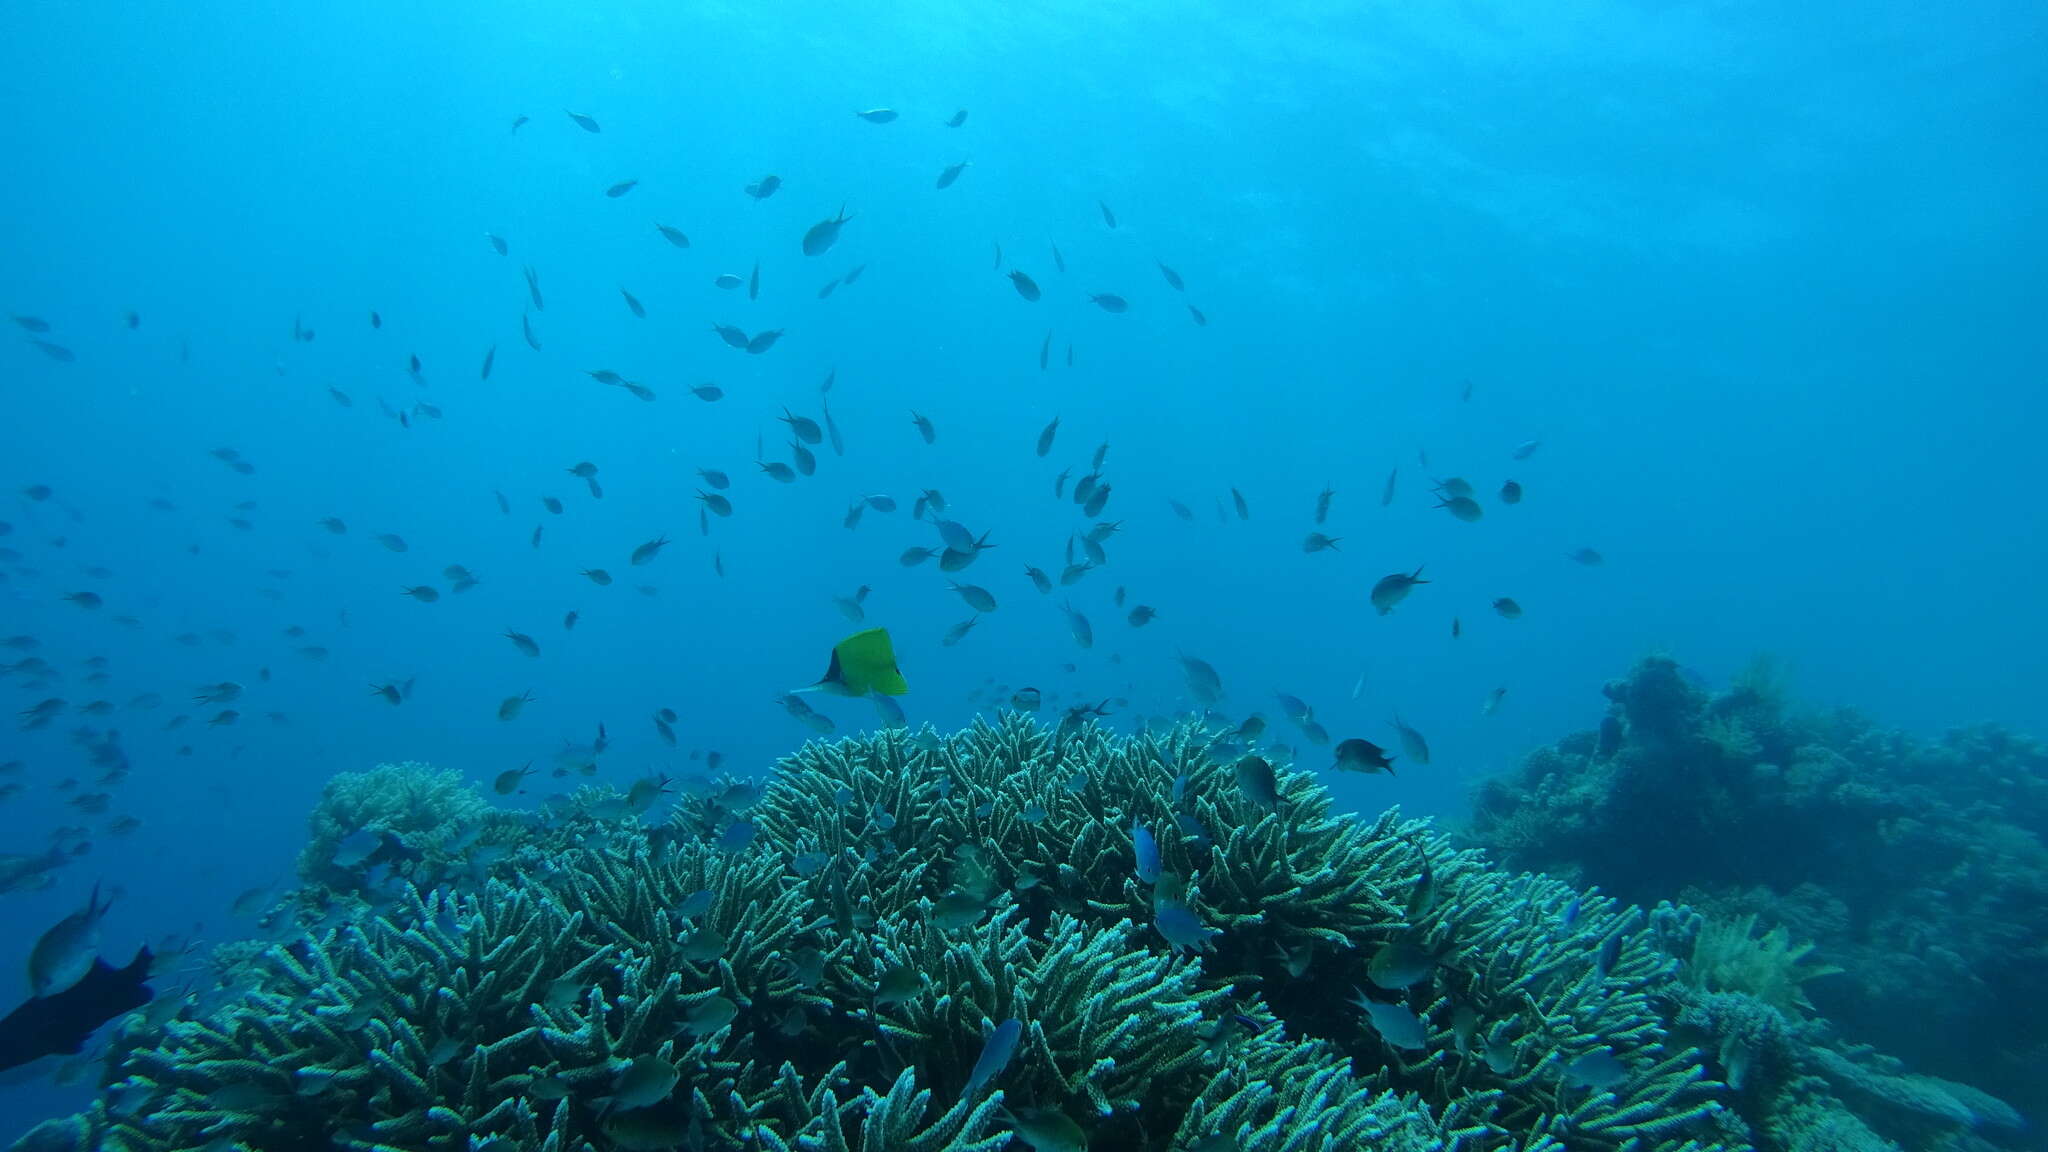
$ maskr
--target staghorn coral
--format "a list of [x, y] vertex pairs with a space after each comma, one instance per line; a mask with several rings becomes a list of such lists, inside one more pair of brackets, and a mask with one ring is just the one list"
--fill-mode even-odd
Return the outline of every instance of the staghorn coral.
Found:
[[[2048, 1105], [2039, 1075], [2048, 1046], [2048, 817], [2048, 747], [1992, 727], [1962, 729], [1929, 743], [1879, 728], [1851, 711], [1797, 709], [1768, 668], [1716, 695], [1688, 680], [1668, 657], [1650, 657], [1607, 689], [1609, 727], [1624, 737], [1608, 756], [1599, 755], [1593, 733], [1577, 733], [1531, 754], [1519, 772], [1482, 785], [1467, 838], [1509, 864], [1573, 877], [1639, 903], [1675, 894], [1721, 923], [1767, 923], [1783, 948], [1796, 938], [1843, 975], [1799, 989], [1844, 1034], [1904, 1056], [1915, 1068], [1971, 1083], [2034, 1110]], [[1829, 1122], [1827, 1141], [1860, 1130], [1892, 1131], [1868, 1114], [1869, 1094], [1829, 1089], [1831, 1099], [1862, 1109], [1860, 1126]], [[1805, 1011], [1787, 988], [1768, 997]], [[1744, 987], [1731, 972], [1707, 987]]]
[[[1640, 913], [1541, 876], [1502, 874], [1421, 822], [1340, 816], [1311, 777], [1282, 769], [1273, 811], [1250, 802], [1195, 723], [1125, 739], [1088, 725], [1048, 729], [1010, 715], [951, 736], [891, 732], [804, 747], [760, 789], [732, 780], [684, 797], [666, 824], [647, 827], [594, 793], [533, 826], [494, 871], [433, 870], [440, 886], [354, 884], [372, 900], [361, 914], [302, 918], [297, 934], [247, 954], [196, 1008], [156, 1027], [133, 1023], [113, 1045], [106, 1096], [76, 1120], [103, 1149], [334, 1147], [353, 1150], [749, 1148], [814, 1152], [991, 1152], [1012, 1140], [1011, 1111], [1055, 1109], [1083, 1125], [1096, 1148], [1286, 1150], [1328, 1148], [1718, 1152], [1746, 1143], [1696, 1051], [1667, 1037], [1660, 1000], [1680, 983]], [[1186, 907], [1220, 935], [1206, 952], [1174, 948], [1154, 925], [1156, 895], [1131, 869], [1133, 819], [1153, 828]], [[1396, 1048], [1342, 1002], [1363, 988], [1416, 1014], [1420, 1042]], [[1015, 1056], [985, 1092], [963, 1094], [989, 1032], [1009, 1018], [1022, 1023]], [[1374, 987], [1373, 958], [1396, 942], [1429, 958], [1404, 987]], [[673, 1073], [675, 1087], [644, 1107], [609, 1105], [636, 1069]]]

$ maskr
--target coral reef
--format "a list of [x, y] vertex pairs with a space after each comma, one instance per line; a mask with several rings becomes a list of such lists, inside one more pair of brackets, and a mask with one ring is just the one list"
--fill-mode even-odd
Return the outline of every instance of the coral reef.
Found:
[[[1605, 690], [1610, 707], [1598, 730], [1572, 735], [1529, 756], [1519, 771], [1481, 784], [1467, 839], [1513, 867], [1541, 869], [1644, 904], [1672, 895], [1718, 925], [1676, 951], [1695, 1005], [1727, 992], [1747, 992], [1790, 1020], [1817, 1011], [1845, 1037], [1903, 1056], [1913, 1067], [1968, 1083], [1933, 1090], [1943, 1100], [1974, 1099], [1910, 1114], [1949, 1116], [1945, 1130], [2008, 1131], [2005, 1106], [1979, 1088], [2038, 1112], [2048, 1105], [2040, 1072], [2048, 1049], [2048, 748], [1993, 728], [1965, 729], [1928, 744], [1880, 728], [1850, 711], [1797, 710], [1774, 675], [1753, 672], [1718, 695], [1690, 680], [1670, 659], [1652, 656]], [[1817, 1052], [1802, 1057], [1800, 1076], [1823, 1080], [1871, 1126], [1906, 1140], [1880, 1113], [1930, 1082], [1894, 1074], [1877, 1093], [1843, 1083], [1842, 1069]], [[1809, 1121], [1798, 1147], [1866, 1146], [1857, 1126], [1807, 1100], [1796, 1111]], [[1942, 1125], [1915, 1122], [1921, 1135]]]
[[[897, 731], [807, 746], [759, 786], [729, 779], [686, 793], [666, 822], [644, 822], [604, 793], [579, 794], [543, 820], [499, 821], [438, 789], [416, 828], [381, 806], [337, 807], [332, 791], [315, 825], [329, 834], [311, 882], [279, 910], [295, 932], [224, 954], [220, 985], [175, 1014], [132, 1019], [111, 1046], [102, 1096], [87, 1112], [48, 1129], [105, 1149], [741, 1149], [819, 1152], [989, 1152], [1007, 1144], [1145, 1150], [1473, 1149], [1479, 1152], [1736, 1152], [1749, 1138], [1699, 1051], [1667, 1035], [1666, 1005], [1686, 992], [1661, 931], [1638, 910], [1540, 876], [1503, 874], [1422, 822], [1338, 815], [1310, 775], [1247, 763], [1194, 723], [1123, 739], [1088, 724], [1049, 729], [1014, 714], [951, 736]], [[520, 841], [484, 870], [436, 860], [405, 836], [471, 843], [481, 824]], [[353, 819], [377, 823], [400, 839], [392, 857], [342, 866]]]

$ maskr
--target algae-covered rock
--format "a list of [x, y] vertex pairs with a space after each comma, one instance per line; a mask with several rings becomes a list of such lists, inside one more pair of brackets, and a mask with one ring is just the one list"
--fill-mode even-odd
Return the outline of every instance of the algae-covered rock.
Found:
[[[1608, 688], [1603, 733], [1577, 733], [1529, 755], [1520, 770], [1481, 785], [1467, 838], [1511, 866], [1567, 875], [1633, 902], [1680, 897], [1725, 929], [1698, 954], [1673, 952], [1691, 963], [1690, 982], [1709, 990], [1755, 991], [1788, 1013], [1817, 1011], [1849, 1039], [1900, 1055], [1913, 1066], [2014, 1100], [2031, 1111], [2048, 1104], [2048, 846], [2048, 747], [1993, 727], [1970, 728], [1927, 742], [1882, 729], [1852, 712], [1797, 708], [1775, 676], [1753, 670], [1722, 692], [1710, 691], [1665, 657], [1651, 657]], [[1886, 1121], [1866, 1109], [1863, 1121], [1818, 1124], [1807, 1142], [1851, 1143]], [[1873, 1097], [1844, 1091], [1839, 1099], [1863, 1108]], [[1806, 982], [1826, 968], [1841, 974]]]

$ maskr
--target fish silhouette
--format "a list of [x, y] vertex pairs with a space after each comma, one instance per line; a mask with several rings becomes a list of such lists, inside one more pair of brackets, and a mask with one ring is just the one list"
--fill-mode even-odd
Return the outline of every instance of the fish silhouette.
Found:
[[72, 1055], [81, 1051], [87, 1039], [104, 1024], [118, 1016], [146, 1005], [154, 996], [147, 983], [154, 956], [145, 945], [128, 965], [117, 970], [98, 957], [87, 974], [71, 987], [52, 996], [29, 999], [0, 1020], [0, 1070], [11, 1069], [50, 1055]]

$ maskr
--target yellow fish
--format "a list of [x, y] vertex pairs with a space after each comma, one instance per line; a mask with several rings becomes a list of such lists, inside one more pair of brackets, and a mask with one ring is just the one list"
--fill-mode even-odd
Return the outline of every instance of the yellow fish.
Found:
[[833, 648], [827, 671], [818, 682], [800, 691], [812, 691], [854, 697], [865, 696], [874, 693], [893, 696], [907, 693], [908, 686], [898, 668], [890, 637], [885, 629], [877, 628], [862, 631], [848, 637]]

